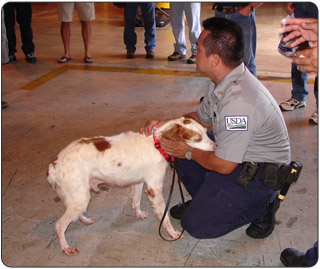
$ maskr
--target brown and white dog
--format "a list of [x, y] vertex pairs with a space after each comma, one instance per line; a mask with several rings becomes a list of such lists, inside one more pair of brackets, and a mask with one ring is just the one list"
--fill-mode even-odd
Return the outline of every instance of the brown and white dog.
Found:
[[[157, 217], [161, 219], [165, 206], [162, 193], [164, 178], [167, 166], [167, 162], [155, 147], [153, 137], [131, 132], [127, 132], [115, 136], [107, 137], [102, 136], [90, 138], [82, 138], [73, 142], [60, 152], [56, 159], [48, 167], [48, 180], [66, 207], [65, 214], [55, 223], [55, 229], [63, 252], [68, 255], [74, 255], [79, 252], [77, 248], [69, 246], [65, 238], [65, 232], [69, 224], [78, 218], [85, 224], [95, 223], [96, 217], [86, 217], [82, 214], [87, 210], [90, 199], [90, 189], [96, 192], [100, 191], [97, 185], [104, 184], [115, 186], [125, 186], [132, 185], [133, 194], [132, 205], [136, 217], [142, 219], [147, 217], [148, 213], [140, 210], [140, 203], [143, 186], [146, 182], [148, 197], [152, 204]], [[214, 143], [209, 139], [203, 126], [194, 120], [182, 117], [167, 122], [155, 131], [155, 138], [165, 138], [177, 140], [184, 140], [189, 146], [209, 151], [214, 150]], [[163, 225], [171, 237], [177, 239], [181, 233], [173, 228], [167, 215], [164, 220]]]

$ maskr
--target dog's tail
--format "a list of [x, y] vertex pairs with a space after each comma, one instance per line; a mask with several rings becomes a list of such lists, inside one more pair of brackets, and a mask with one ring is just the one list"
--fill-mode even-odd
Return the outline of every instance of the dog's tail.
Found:
[[56, 168], [55, 170], [56, 164], [56, 160], [55, 160], [49, 164], [47, 174], [47, 179], [49, 183], [52, 187], [55, 192], [56, 190], [57, 185], [56, 178]]

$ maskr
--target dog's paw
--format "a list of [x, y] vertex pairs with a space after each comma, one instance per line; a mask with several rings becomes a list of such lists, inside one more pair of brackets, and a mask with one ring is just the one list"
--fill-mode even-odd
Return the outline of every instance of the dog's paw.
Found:
[[86, 217], [82, 215], [82, 216], [79, 217], [80, 221], [87, 225], [89, 225], [95, 223], [96, 219], [96, 217]]
[[139, 211], [141, 210], [135, 212], [135, 216], [139, 219], [144, 219], [148, 217], [149, 215], [149, 213], [144, 211]]
[[64, 253], [69, 256], [76, 255], [80, 252], [79, 251], [77, 248], [73, 247], [69, 247], [71, 246], [68, 247], [64, 249], [63, 250]]
[[169, 233], [169, 234], [173, 239], [177, 239], [182, 238], [185, 236], [180, 234], [183, 234], [181, 232], [177, 230], [174, 230]]

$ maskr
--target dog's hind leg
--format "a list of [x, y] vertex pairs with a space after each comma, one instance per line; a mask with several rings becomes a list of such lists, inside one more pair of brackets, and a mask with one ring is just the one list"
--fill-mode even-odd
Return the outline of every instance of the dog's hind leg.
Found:
[[90, 197], [90, 193], [82, 195], [82, 201], [76, 201], [76, 202], [68, 200], [68, 204], [66, 204], [66, 210], [62, 217], [56, 222], [55, 227], [55, 228], [62, 251], [67, 255], [75, 255], [79, 253], [79, 250], [75, 247], [70, 247], [67, 242], [65, 236], [65, 232], [67, 228], [71, 222], [76, 220], [79, 216], [80, 218], [83, 216], [83, 212], [85, 212], [89, 203]]
[[141, 211], [140, 207], [142, 192], [144, 183], [140, 183], [138, 184], [132, 185], [132, 208], [134, 211], [136, 217], [140, 219], [143, 219], [149, 216], [149, 213], [144, 211]]

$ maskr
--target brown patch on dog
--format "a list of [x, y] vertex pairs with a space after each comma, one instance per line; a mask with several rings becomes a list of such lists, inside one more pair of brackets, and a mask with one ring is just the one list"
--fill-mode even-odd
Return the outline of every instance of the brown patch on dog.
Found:
[[51, 160], [51, 164], [55, 167], [57, 159], [59, 158], [57, 156], [52, 162]]
[[192, 123], [193, 122], [189, 119], [185, 119], [183, 122], [183, 124], [187, 125]]
[[[52, 165], [55, 169], [56, 163], [56, 162], [58, 158], [57, 157], [52, 161], [49, 163], [52, 164]], [[47, 174], [47, 178], [49, 175], [49, 169], [48, 167]]]
[[120, 167], [122, 165], [120, 161], [118, 164], [117, 162], [117, 166]]
[[150, 188], [148, 188], [147, 191], [149, 196], [153, 198], [155, 197], [155, 193], [154, 189]]
[[178, 124], [174, 124], [169, 130], [163, 132], [161, 135], [162, 138], [166, 138], [167, 139], [176, 141], [177, 140], [181, 140], [185, 130], [186, 129]]
[[82, 139], [79, 143], [84, 143], [86, 144], [93, 143], [98, 151], [102, 152], [110, 148], [111, 148], [111, 144], [107, 141], [106, 142], [105, 138], [101, 137], [101, 138]]
[[[166, 131], [161, 134], [161, 138], [164, 138], [175, 141], [182, 140], [189, 141], [193, 139], [194, 141], [199, 142], [203, 139], [202, 138], [200, 134], [192, 130], [190, 130], [178, 124], [176, 124], [172, 126], [172, 128]], [[187, 121], [189, 120], [184, 120]]]

